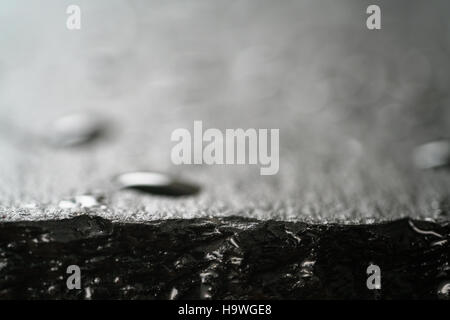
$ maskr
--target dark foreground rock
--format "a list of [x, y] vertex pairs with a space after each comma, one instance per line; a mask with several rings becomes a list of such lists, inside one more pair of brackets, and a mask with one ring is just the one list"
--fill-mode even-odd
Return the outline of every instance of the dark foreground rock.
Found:
[[[450, 227], [448, 223], [435, 223], [404, 219], [382, 224], [364, 225], [319, 225], [234, 218], [181, 220], [167, 220], [141, 224], [113, 223], [98, 217], [81, 216], [71, 219], [55, 221], [17, 222], [0, 223], [0, 298], [51, 299], [209, 299], [381, 299], [414, 298], [429, 299], [448, 298], [445, 285], [450, 279]], [[367, 276], [366, 269], [372, 262], [381, 268], [381, 290], [369, 290], [366, 284]], [[69, 290], [65, 283], [69, 276], [66, 272], [69, 265], [78, 265], [81, 270], [81, 289]]]

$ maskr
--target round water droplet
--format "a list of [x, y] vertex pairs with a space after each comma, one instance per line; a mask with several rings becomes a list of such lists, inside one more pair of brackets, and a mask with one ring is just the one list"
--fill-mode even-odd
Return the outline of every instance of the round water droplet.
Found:
[[183, 196], [192, 195], [198, 193], [200, 190], [199, 186], [190, 183], [177, 180], [170, 176], [161, 173], [151, 172], [131, 172], [122, 174], [116, 177], [115, 180], [119, 187], [125, 189], [134, 189], [143, 192], [157, 195], [174, 196]]
[[430, 169], [444, 167], [450, 165], [450, 142], [446, 140], [440, 140], [427, 143], [417, 147], [414, 153], [414, 161], [417, 167], [423, 169]]
[[51, 144], [58, 147], [69, 147], [83, 144], [91, 142], [102, 135], [104, 132], [105, 127], [102, 121], [100, 121], [97, 117], [86, 114], [71, 114], [57, 119], [50, 127], [48, 134], [48, 139]]

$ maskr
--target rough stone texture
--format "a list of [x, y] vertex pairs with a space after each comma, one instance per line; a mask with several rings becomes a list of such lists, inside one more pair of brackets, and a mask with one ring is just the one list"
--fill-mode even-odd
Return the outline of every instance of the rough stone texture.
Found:
[[[450, 279], [450, 227], [448, 223], [436, 223], [403, 219], [387, 223], [367, 225], [319, 225], [273, 221], [260, 221], [234, 217], [218, 219], [167, 220], [136, 224], [113, 223], [98, 217], [80, 216], [72, 219], [53, 221], [0, 223], [0, 298], [54, 299], [58, 298], [73, 299], [209, 299], [376, 299], [417, 298], [426, 299], [449, 298], [449, 294], [438, 296], [438, 287]], [[366, 286], [366, 268], [372, 263], [381, 267], [382, 290], [368, 290]], [[69, 291], [66, 287], [66, 268], [74, 263], [81, 268], [82, 289]]]
[[[382, 30], [368, 31], [365, 24], [367, 3], [356, 0], [341, 1], [321, 0], [276, 1], [270, 0], [200, 1], [78, 0], [82, 13], [82, 30], [68, 31], [65, 23], [67, 3], [57, 0], [2, 0], [0, 6], [0, 219], [9, 221], [65, 218], [79, 213], [58, 207], [60, 200], [98, 191], [105, 195], [106, 208], [95, 210], [96, 215], [118, 221], [144, 221], [168, 218], [192, 218], [235, 215], [261, 219], [328, 221], [350, 220], [439, 217], [441, 203], [450, 193], [450, 175], [440, 172], [422, 172], [412, 166], [414, 147], [450, 135], [449, 63], [450, 41], [449, 0], [377, 0], [382, 9]], [[259, 176], [259, 166], [174, 166], [170, 159], [172, 131], [179, 128], [192, 130], [193, 120], [202, 120], [205, 128], [280, 128], [280, 173], [271, 177]], [[110, 180], [119, 173], [137, 170], [161, 171], [185, 177], [200, 185], [202, 189], [200, 196], [175, 200], [116, 191]], [[106, 124], [108, 134], [94, 143], [73, 148], [56, 149], [46, 142], [53, 121], [73, 112], [95, 116]]]

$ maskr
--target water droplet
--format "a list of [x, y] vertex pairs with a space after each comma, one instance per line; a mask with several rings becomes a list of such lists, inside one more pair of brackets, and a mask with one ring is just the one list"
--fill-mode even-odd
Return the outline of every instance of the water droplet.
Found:
[[200, 188], [196, 185], [186, 182], [179, 181], [168, 175], [154, 172], [131, 172], [122, 174], [116, 177], [115, 180], [119, 187], [125, 189], [134, 189], [143, 192], [157, 195], [174, 196], [184, 196], [196, 194], [200, 191]]
[[174, 300], [178, 295], [178, 291], [175, 287], [171, 289], [173, 290], [171, 291], [169, 299], [172, 300]]
[[99, 195], [83, 194], [84, 195], [80, 195], [73, 197], [75, 198], [61, 200], [58, 205], [59, 207], [63, 209], [84, 208], [89, 208], [96, 207], [100, 205], [102, 200], [103, 200], [103, 196]]
[[67, 200], [61, 200], [58, 205], [60, 208], [65, 209], [71, 209], [76, 207], [77, 205], [75, 201]]
[[450, 298], [450, 281], [446, 281], [446, 282], [441, 283], [438, 288], [437, 294], [439, 298], [440, 299], [449, 300]]
[[50, 130], [48, 134], [48, 139], [51, 144], [58, 147], [68, 147], [85, 144], [90, 142], [101, 136], [104, 131], [105, 127], [102, 121], [101, 121], [95, 116], [87, 114], [70, 114], [58, 119], [50, 126]]
[[310, 260], [306, 259], [308, 260], [304, 260], [301, 264], [300, 276], [303, 278], [308, 278], [312, 276], [313, 275], [314, 267], [314, 266], [316, 262], [315, 260]]
[[231, 237], [229, 240], [232, 245], [237, 248], [239, 248], [239, 246], [234, 238], [235, 237]]
[[87, 287], [86, 289], [85, 287], [85, 299], [90, 300], [92, 297], [92, 292], [90, 288], [91, 287]]
[[314, 266], [315, 262], [315, 261], [306, 260], [304, 261], [303, 261], [301, 265], [303, 266], [301, 267], [310, 267]]
[[47, 290], [50, 295], [51, 293], [51, 295], [55, 293], [56, 289], [56, 287], [54, 286], [50, 286]]
[[98, 201], [97, 197], [96, 197], [92, 195], [80, 195], [75, 197], [75, 200], [79, 206], [83, 208], [87, 208], [94, 207], [99, 205], [99, 201]]
[[440, 141], [435, 141], [424, 144], [416, 148], [414, 152], [414, 161], [417, 167], [421, 169], [429, 169], [445, 167], [450, 165], [450, 142], [446, 140], [438, 140]]
[[242, 262], [243, 258], [237, 257], [231, 257], [230, 260], [231, 263], [235, 265], [240, 265]]
[[48, 243], [46, 242], [50, 242], [51, 238], [49, 234], [47, 233], [43, 234], [42, 234], [40, 238], [41, 242]]

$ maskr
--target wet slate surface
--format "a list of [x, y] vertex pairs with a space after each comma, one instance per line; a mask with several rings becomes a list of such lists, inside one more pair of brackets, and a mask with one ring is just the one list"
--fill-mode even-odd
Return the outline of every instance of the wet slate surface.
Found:
[[[162, 220], [145, 224], [117, 223], [97, 217], [85, 215], [58, 221], [12, 222], [0, 223], [0, 298], [51, 299], [242, 299], [385, 299], [408, 298], [433, 299], [448, 298], [448, 294], [438, 294], [438, 288], [450, 280], [450, 225], [446, 222], [437, 223], [404, 219], [379, 224], [363, 225], [314, 225], [297, 222], [261, 221], [239, 218]], [[372, 263], [381, 267], [381, 290], [368, 290], [366, 286], [366, 268]], [[67, 267], [74, 264], [81, 268], [81, 289], [68, 290], [66, 286]]]

